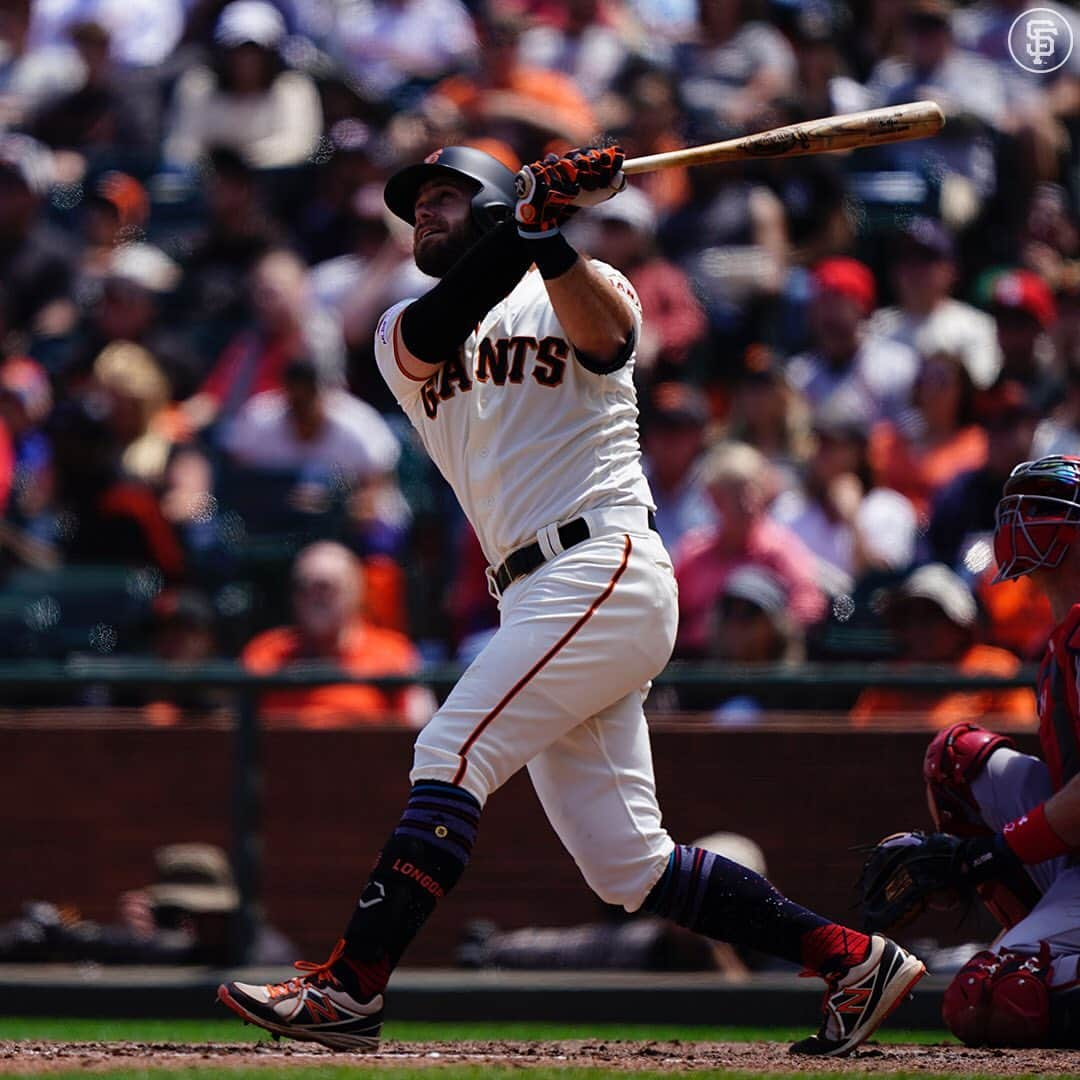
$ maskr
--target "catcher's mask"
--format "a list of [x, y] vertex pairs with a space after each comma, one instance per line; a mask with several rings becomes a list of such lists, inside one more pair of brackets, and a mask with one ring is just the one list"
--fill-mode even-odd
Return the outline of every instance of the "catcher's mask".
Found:
[[411, 225], [415, 225], [414, 207], [419, 190], [425, 182], [443, 176], [466, 181], [472, 189], [471, 208], [473, 221], [481, 232], [485, 232], [511, 215], [516, 201], [514, 173], [494, 157], [481, 150], [464, 146], [452, 146], [436, 150], [421, 163], [408, 166], [395, 173], [386, 184], [384, 198], [387, 206], [396, 216]]
[[1052, 455], [1016, 466], [1006, 483], [995, 513], [994, 554], [998, 569], [993, 582], [1013, 580], [1040, 568], [1055, 568], [1062, 563], [1080, 527], [1080, 457]]

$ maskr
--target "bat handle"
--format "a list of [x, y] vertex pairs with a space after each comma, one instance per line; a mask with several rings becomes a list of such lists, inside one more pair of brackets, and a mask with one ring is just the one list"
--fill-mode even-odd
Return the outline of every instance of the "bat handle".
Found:
[[581, 191], [572, 201], [574, 206], [583, 207], [589, 207], [597, 205], [606, 201], [622, 191], [626, 186], [628, 177], [621, 171], [614, 175], [610, 184], [606, 187], [590, 191]]

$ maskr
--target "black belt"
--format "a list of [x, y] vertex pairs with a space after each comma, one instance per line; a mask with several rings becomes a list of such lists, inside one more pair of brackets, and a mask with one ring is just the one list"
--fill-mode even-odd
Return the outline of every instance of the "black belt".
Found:
[[[532, 572], [548, 560], [538, 541], [513, 551], [493, 573], [495, 583], [500, 595], [516, 580]], [[590, 531], [585, 518], [580, 517], [558, 527], [557, 531], [561, 546], [564, 550], [582, 542], [590, 537]], [[657, 531], [654, 511], [647, 511], [648, 528]]]

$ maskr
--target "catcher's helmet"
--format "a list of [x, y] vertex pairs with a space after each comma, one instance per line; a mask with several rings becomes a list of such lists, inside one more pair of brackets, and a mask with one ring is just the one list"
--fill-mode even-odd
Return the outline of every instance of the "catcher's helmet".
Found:
[[386, 184], [384, 198], [387, 206], [395, 215], [411, 225], [415, 225], [414, 211], [417, 194], [424, 183], [443, 174], [466, 180], [475, 188], [472, 200], [472, 219], [483, 233], [511, 215], [516, 200], [514, 173], [491, 155], [475, 148], [464, 146], [451, 146], [437, 150], [420, 163], [405, 167], [393, 175]]
[[1061, 564], [1080, 527], [1080, 457], [1052, 455], [1016, 466], [1006, 482], [995, 513], [994, 552], [998, 568], [994, 582], [1013, 580], [1040, 568], [1055, 568]]

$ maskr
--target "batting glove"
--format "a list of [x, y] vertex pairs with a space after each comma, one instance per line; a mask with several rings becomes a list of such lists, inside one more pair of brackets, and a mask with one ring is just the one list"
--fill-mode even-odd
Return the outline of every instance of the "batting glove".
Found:
[[584, 191], [598, 191], [602, 189], [610, 189], [611, 196], [617, 193], [625, 186], [625, 178], [620, 173], [625, 157], [622, 148], [616, 145], [611, 147], [574, 149], [566, 153], [565, 159], [575, 167], [577, 174], [576, 180]]
[[558, 232], [559, 227], [577, 210], [572, 201], [581, 194], [582, 188], [578, 181], [578, 170], [572, 162], [555, 154], [549, 154], [543, 159], [528, 165], [518, 173], [516, 180], [517, 201], [515, 205], [515, 214], [520, 234], [528, 239], [552, 235]]

